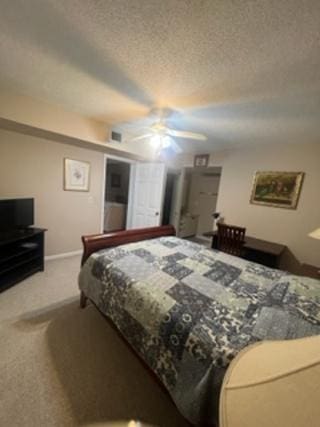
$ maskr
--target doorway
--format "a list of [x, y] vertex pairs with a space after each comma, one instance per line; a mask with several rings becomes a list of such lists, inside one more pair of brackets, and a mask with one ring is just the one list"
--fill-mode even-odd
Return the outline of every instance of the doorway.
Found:
[[125, 230], [127, 225], [127, 215], [129, 192], [130, 174], [131, 164], [125, 161], [123, 161], [107, 157], [106, 160], [105, 187], [103, 227], [103, 231], [107, 232]]
[[180, 226], [178, 231], [179, 237], [191, 237], [195, 236], [199, 239], [207, 240], [202, 234], [213, 229], [213, 220], [212, 215], [216, 209], [221, 173], [221, 167], [210, 167], [205, 169], [187, 168], [185, 170], [181, 208]]
[[175, 210], [176, 208], [175, 203], [178, 189], [178, 185], [179, 173], [172, 172], [168, 172], [166, 177], [166, 181], [164, 197], [163, 205], [162, 220], [162, 225], [170, 225], [168, 224], [174, 225]]

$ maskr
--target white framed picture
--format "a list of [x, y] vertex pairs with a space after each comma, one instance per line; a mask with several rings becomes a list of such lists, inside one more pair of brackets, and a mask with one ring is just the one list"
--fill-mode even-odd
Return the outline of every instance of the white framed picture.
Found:
[[89, 191], [90, 171], [90, 163], [88, 162], [65, 158], [64, 161], [64, 191]]

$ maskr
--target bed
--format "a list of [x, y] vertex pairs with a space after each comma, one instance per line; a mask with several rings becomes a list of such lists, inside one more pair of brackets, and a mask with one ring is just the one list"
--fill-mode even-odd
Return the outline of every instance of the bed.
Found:
[[163, 384], [184, 417], [194, 425], [213, 425], [217, 424], [219, 393], [223, 378], [230, 361], [245, 347], [260, 340], [285, 340], [320, 334], [320, 281], [296, 276], [206, 248], [196, 243], [177, 238], [173, 226], [165, 226], [83, 237], [84, 251], [79, 279], [81, 294], [80, 305], [84, 307], [88, 298], [94, 303], [101, 313], [109, 318], [124, 338]]

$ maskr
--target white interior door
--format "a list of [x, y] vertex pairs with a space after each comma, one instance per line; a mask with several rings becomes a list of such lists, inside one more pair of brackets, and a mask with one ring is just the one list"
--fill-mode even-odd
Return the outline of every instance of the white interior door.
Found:
[[131, 176], [132, 184], [132, 189], [128, 207], [131, 212], [128, 228], [141, 228], [161, 225], [162, 208], [165, 184], [166, 171], [165, 164], [161, 163], [136, 163], [133, 167], [134, 170]]

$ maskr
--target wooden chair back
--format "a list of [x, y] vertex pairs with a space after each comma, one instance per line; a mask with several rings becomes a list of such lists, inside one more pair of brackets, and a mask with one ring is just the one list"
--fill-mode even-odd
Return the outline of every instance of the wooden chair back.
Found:
[[243, 251], [243, 245], [245, 241], [245, 236], [246, 228], [231, 225], [220, 223], [217, 224], [218, 230], [218, 242], [217, 249], [235, 256], [241, 256]]

